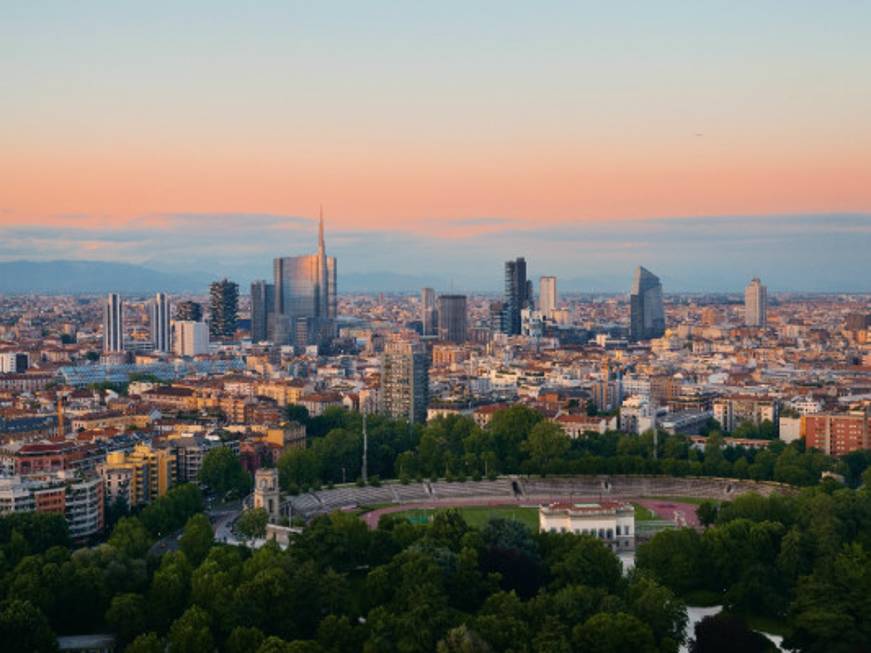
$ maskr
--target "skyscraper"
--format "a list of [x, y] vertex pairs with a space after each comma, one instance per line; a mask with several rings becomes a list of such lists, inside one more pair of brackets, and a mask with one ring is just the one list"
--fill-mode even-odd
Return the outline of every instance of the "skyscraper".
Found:
[[396, 419], [405, 419], [411, 422], [423, 423], [426, 421], [429, 395], [428, 357], [424, 347], [419, 343], [399, 340], [386, 342], [381, 359], [381, 396], [383, 412]]
[[460, 344], [467, 341], [467, 299], [465, 295], [441, 295], [439, 298], [438, 323], [439, 340]]
[[436, 307], [436, 294], [434, 289], [430, 288], [423, 288], [421, 291], [421, 312], [422, 334], [426, 336], [429, 335], [436, 335], [438, 330], [438, 315]]
[[276, 258], [273, 263], [276, 331], [274, 338], [277, 343], [301, 345], [313, 344], [327, 340], [334, 335], [337, 304], [336, 289], [336, 259], [325, 254], [324, 227], [323, 217], [321, 214], [319, 225], [318, 252], [312, 255]]
[[175, 319], [182, 321], [202, 321], [203, 317], [203, 309], [201, 304], [193, 301], [185, 300], [175, 304]]
[[238, 284], [225, 278], [220, 281], [213, 282], [210, 287], [210, 319], [209, 328], [211, 336], [215, 338], [232, 337], [235, 333], [237, 325], [238, 307]]
[[557, 307], [557, 280], [555, 276], [541, 276], [539, 284], [539, 309], [543, 316], [550, 318], [553, 312]]
[[630, 339], [635, 340], [642, 340], [661, 337], [665, 330], [665, 317], [663, 303], [661, 282], [658, 277], [640, 265], [635, 271], [630, 298]]
[[521, 317], [520, 313], [523, 308], [531, 307], [531, 295], [526, 273], [526, 261], [522, 256], [513, 261], [505, 262], [504, 285], [505, 319], [503, 319], [505, 332], [511, 335], [518, 335], [521, 331]]
[[763, 327], [767, 324], [767, 288], [761, 282], [759, 278], [753, 278], [749, 284], [745, 287], [745, 322], [746, 326]]
[[150, 309], [150, 327], [152, 344], [155, 352], [166, 353], [171, 352], [170, 308], [171, 309], [166, 293], [157, 293], [151, 302]]
[[259, 342], [271, 339], [270, 320], [274, 310], [275, 300], [275, 285], [259, 279], [251, 284], [251, 338], [253, 342]]
[[107, 297], [104, 307], [103, 314], [103, 352], [120, 352], [124, 351], [124, 336], [123, 303], [118, 293], [110, 293]]

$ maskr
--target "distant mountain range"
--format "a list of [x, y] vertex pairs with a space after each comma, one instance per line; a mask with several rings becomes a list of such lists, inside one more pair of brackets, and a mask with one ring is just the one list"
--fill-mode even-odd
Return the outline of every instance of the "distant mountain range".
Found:
[[208, 278], [202, 279], [197, 276], [163, 272], [138, 265], [111, 262], [59, 260], [55, 261], [20, 261], [0, 262], [0, 293], [42, 293], [57, 294], [118, 292], [125, 293], [145, 293], [160, 290], [171, 292], [203, 291], [208, 283]]
[[[53, 261], [18, 261], [0, 262], [0, 294], [44, 293], [49, 294], [87, 294], [113, 292], [125, 294], [145, 294], [161, 291], [173, 293], [206, 293], [210, 282], [225, 276], [239, 283], [242, 294], [247, 294], [252, 280], [263, 277], [242, 264], [224, 271], [204, 270], [159, 270], [149, 266], [114, 262], [57, 260]], [[498, 294], [502, 291], [500, 269], [489, 270], [486, 277], [465, 275], [452, 270], [453, 283], [438, 277], [382, 271], [339, 273], [339, 292], [417, 292], [423, 287], [434, 287], [437, 292], [482, 293]], [[743, 281], [737, 278], [727, 285], [724, 278], [713, 271], [701, 271], [695, 280], [663, 274], [664, 292], [723, 292], [742, 293]], [[593, 293], [628, 293], [631, 279], [629, 274], [609, 274], [604, 272], [596, 277], [558, 277], [558, 290], [562, 293], [580, 292]], [[848, 292], [868, 292], [862, 278], [846, 282], [835, 279], [820, 279], [818, 274], [805, 290], [812, 292], [831, 292], [835, 289]], [[770, 287], [780, 291], [789, 287], [785, 284], [779, 287], [775, 280]], [[537, 295], [538, 279], [533, 275], [532, 280]]]

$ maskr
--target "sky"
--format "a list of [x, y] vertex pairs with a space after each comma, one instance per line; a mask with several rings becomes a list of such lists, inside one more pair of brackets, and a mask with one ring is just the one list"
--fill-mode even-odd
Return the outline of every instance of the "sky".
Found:
[[[732, 286], [752, 274], [767, 275], [784, 288], [871, 289], [871, 160], [871, 2], [515, 2], [510, 0], [415, 2], [212, 2], [0, 2], [0, 260], [65, 258], [128, 261], [179, 270], [266, 276], [272, 256], [305, 253], [320, 205], [325, 206], [329, 244], [348, 273], [392, 272], [467, 287], [497, 287], [502, 259], [525, 254], [533, 271], [596, 283], [630, 277], [633, 265], [657, 266], [676, 286]], [[482, 263], [495, 267], [491, 278], [481, 279]]]

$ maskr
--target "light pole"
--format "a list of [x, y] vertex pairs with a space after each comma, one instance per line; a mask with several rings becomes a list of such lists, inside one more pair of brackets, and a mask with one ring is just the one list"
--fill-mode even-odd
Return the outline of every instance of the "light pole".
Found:
[[364, 411], [362, 418], [362, 434], [363, 440], [362, 463], [361, 475], [364, 484], [368, 484], [368, 472], [367, 457], [368, 447], [367, 424], [367, 415]]

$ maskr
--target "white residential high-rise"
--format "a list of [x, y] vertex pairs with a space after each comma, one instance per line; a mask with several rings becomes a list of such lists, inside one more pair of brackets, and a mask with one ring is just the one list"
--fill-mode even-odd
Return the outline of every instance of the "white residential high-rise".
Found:
[[120, 352], [124, 351], [123, 303], [118, 293], [110, 293], [107, 297], [104, 307], [103, 314], [103, 351], [108, 353], [111, 352]]
[[174, 335], [174, 351], [177, 356], [194, 356], [207, 354], [209, 350], [209, 342], [210, 340], [208, 323], [204, 322], [186, 321], [173, 321]]
[[555, 309], [557, 308], [557, 280], [555, 276], [541, 276], [539, 283], [539, 310], [544, 317], [551, 318]]
[[759, 278], [753, 278], [745, 289], [745, 322], [746, 326], [764, 327], [767, 322], [767, 288], [761, 282]]
[[170, 320], [171, 308], [166, 293], [157, 293], [151, 303], [150, 308], [150, 322], [151, 336], [154, 352], [168, 353], [172, 350], [171, 345], [171, 335]]

